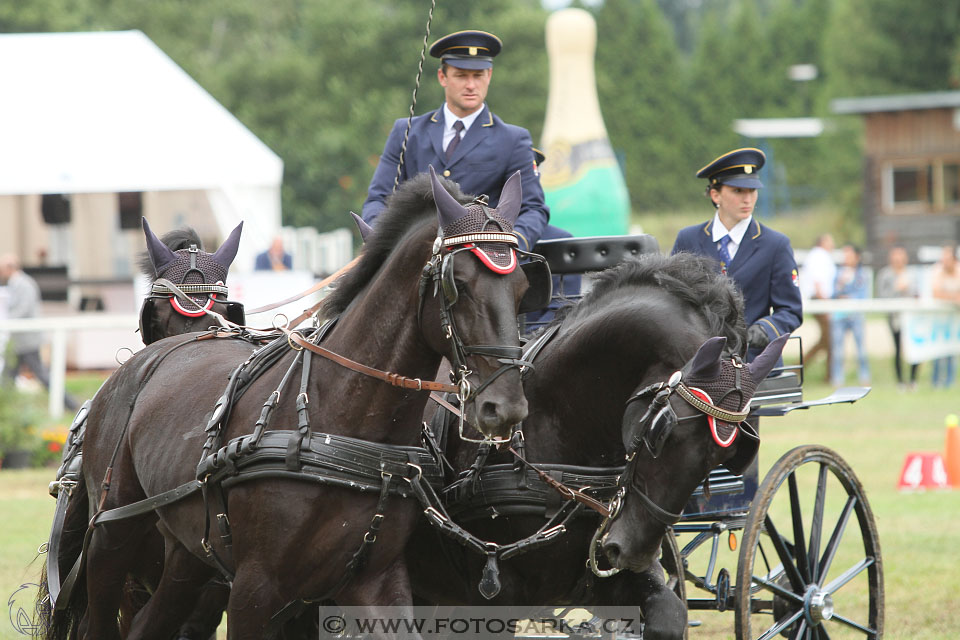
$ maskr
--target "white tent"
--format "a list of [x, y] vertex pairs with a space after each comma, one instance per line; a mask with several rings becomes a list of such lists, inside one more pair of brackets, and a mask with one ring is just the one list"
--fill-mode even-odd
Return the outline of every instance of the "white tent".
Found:
[[236, 265], [243, 269], [280, 229], [280, 189], [283, 165], [280, 159], [140, 31], [82, 33], [0, 34], [0, 197], [33, 194], [102, 194], [122, 192], [204, 191], [221, 239], [242, 219], [246, 224]]

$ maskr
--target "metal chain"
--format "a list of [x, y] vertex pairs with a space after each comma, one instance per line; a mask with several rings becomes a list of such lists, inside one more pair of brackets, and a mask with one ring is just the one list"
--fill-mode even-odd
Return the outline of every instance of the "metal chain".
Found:
[[417, 95], [420, 84], [427, 45], [430, 34], [431, 25], [436, 3], [436, 0], [431, 0], [431, 6], [428, 15], [428, 19], [425, 26], [425, 33], [418, 66], [418, 70], [415, 82], [415, 87], [412, 94], [412, 100], [409, 111], [406, 128], [403, 139], [393, 187], [394, 193], [399, 185], [399, 183], [405, 156], [405, 152], [409, 134], [411, 127], [417, 100]]

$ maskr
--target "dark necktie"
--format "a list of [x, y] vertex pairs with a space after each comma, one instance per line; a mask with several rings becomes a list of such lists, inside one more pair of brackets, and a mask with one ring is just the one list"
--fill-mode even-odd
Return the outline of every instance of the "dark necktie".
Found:
[[718, 252], [722, 263], [725, 268], [729, 266], [732, 260], [729, 251], [729, 246], [731, 239], [729, 235], [722, 237], [719, 241], [719, 247]]
[[446, 160], [449, 161], [460, 142], [461, 138], [461, 133], [464, 128], [463, 122], [459, 120], [452, 125], [455, 131], [454, 136], [449, 143], [446, 152]]

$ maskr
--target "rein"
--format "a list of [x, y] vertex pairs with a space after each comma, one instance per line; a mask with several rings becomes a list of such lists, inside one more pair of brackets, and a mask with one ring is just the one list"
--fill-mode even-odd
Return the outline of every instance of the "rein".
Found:
[[601, 502], [587, 495], [583, 492], [587, 487], [576, 490], [571, 489], [559, 481], [553, 478], [545, 472], [529, 462], [518, 452], [514, 449], [512, 445], [508, 445], [507, 450], [511, 452], [524, 465], [536, 472], [538, 476], [543, 482], [556, 491], [566, 500], [572, 500], [578, 502], [595, 511], [604, 517], [609, 517], [610, 513], [610, 509]]
[[[359, 260], [361, 256], [358, 256], [329, 276], [300, 293], [283, 300], [262, 306], [247, 312], [251, 315], [269, 311], [299, 300], [326, 287], [353, 268]], [[322, 303], [320, 302], [308, 309], [299, 317], [294, 321], [289, 324], [292, 326], [296, 326], [302, 321], [309, 317], [318, 310]]]
[[317, 345], [305, 339], [296, 331], [285, 328], [280, 329], [287, 335], [287, 339], [301, 348], [291, 347], [297, 350], [306, 349], [353, 371], [385, 382], [393, 386], [420, 391], [424, 390], [454, 393], [459, 393], [462, 388], [456, 385], [434, 381], [424, 381], [419, 378], [410, 378], [402, 375], [381, 370], [362, 364]]

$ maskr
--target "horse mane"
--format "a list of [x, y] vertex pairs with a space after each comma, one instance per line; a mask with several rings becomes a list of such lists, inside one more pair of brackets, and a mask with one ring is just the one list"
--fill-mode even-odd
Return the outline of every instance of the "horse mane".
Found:
[[[322, 317], [334, 317], [343, 312], [350, 303], [375, 277], [380, 268], [402, 240], [405, 234], [428, 224], [436, 230], [437, 214], [429, 173], [422, 173], [400, 185], [394, 193], [387, 198], [384, 209], [374, 223], [375, 230], [367, 239], [363, 247], [360, 261], [337, 281], [333, 290], [325, 299], [320, 313]], [[442, 178], [440, 183], [462, 204], [468, 203], [474, 198], [464, 194], [456, 183]]]
[[727, 337], [726, 350], [731, 353], [743, 353], [746, 342], [746, 330], [743, 314], [743, 298], [733, 280], [717, 272], [715, 260], [690, 253], [681, 253], [668, 257], [657, 253], [643, 255], [596, 274], [590, 292], [586, 294], [578, 305], [569, 308], [557, 321], [561, 321], [566, 317], [587, 316], [598, 308], [597, 302], [625, 286], [648, 286], [660, 289], [698, 311], [706, 321], [712, 335]]
[[[187, 249], [192, 245], [196, 245], [198, 249], [203, 250], [202, 242], [197, 232], [192, 227], [183, 227], [183, 228], [171, 230], [159, 238], [161, 242], [173, 251]], [[152, 280], [156, 279], [156, 271], [148, 253], [145, 251], [139, 254], [137, 261], [138, 267], [143, 274]]]

